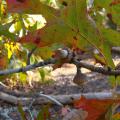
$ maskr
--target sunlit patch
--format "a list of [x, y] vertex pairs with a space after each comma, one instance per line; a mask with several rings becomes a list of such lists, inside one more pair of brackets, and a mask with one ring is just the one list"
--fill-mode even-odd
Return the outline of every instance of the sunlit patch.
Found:
[[46, 22], [45, 18], [41, 15], [36, 14], [34, 15], [28, 14], [28, 18], [26, 19], [30, 22], [29, 23], [25, 20], [24, 19], [24, 24], [27, 26], [25, 27], [32, 26], [36, 23], [37, 23], [37, 29], [39, 29], [45, 26]]

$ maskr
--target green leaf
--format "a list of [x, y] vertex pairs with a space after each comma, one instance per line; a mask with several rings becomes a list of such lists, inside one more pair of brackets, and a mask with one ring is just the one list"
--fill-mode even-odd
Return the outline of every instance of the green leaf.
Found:
[[111, 29], [109, 29], [101, 28], [101, 31], [105, 39], [108, 43], [109, 44], [112, 46], [120, 46], [120, 33]]
[[109, 76], [109, 78], [108, 79], [110, 84], [113, 88], [116, 87], [116, 80], [115, 76]]
[[14, 24], [15, 30], [15, 32], [19, 32], [22, 28], [22, 26], [21, 21], [19, 21]]
[[111, 0], [94, 0], [94, 7], [97, 9], [108, 8], [110, 3], [113, 1]]
[[47, 106], [43, 106], [41, 111], [38, 113], [37, 118], [36, 120], [46, 120], [50, 118], [49, 107], [49, 105], [45, 105]]
[[98, 27], [101, 34], [101, 36], [104, 40], [106, 42], [111, 46], [120, 46], [120, 38], [119, 40], [120, 36], [120, 35], [118, 31], [117, 32], [117, 27], [115, 23], [111, 20], [107, 18], [106, 14], [104, 15], [102, 15], [98, 13], [95, 14], [97, 15], [93, 15], [93, 17], [97, 25], [97, 27]]
[[[100, 46], [100, 42], [99, 35], [97, 33], [96, 29], [92, 24], [90, 20], [88, 19], [88, 15], [86, 11], [87, 11], [87, 7], [86, 0], [65, 0], [64, 3], [65, 1], [66, 5], [62, 11], [61, 15], [63, 20], [65, 21], [65, 25], [66, 24], [75, 32], [76, 32], [77, 35], [79, 35], [85, 39], [85, 42], [87, 39], [87, 43], [88, 42], [94, 46], [95, 47], [97, 47], [99, 43]], [[63, 0], [60, 0], [62, 5], [63, 1]]]
[[104, 42], [101, 47], [101, 50], [104, 55], [105, 55], [105, 59], [108, 66], [112, 68], [115, 68], [114, 62], [113, 62], [111, 53], [111, 49], [110, 45], [106, 42]]
[[118, 76], [116, 77], [117, 85], [120, 85], [120, 76]]
[[30, 63], [33, 64], [36, 62], [35, 57], [33, 54], [30, 58]]
[[43, 111], [40, 111], [37, 116], [37, 119], [35, 120], [44, 120], [44, 118]]
[[[107, 13], [111, 14], [113, 20], [116, 24], [120, 25], [120, 20], [119, 22], [120, 16], [119, 12], [120, 10], [120, 5], [119, 1], [109, 0], [103, 0], [97, 1], [99, 0], [94, 0], [94, 8], [97, 10], [102, 10], [102, 8], [105, 8], [106, 12]], [[114, 4], [115, 3], [117, 4]]]
[[51, 58], [53, 54], [53, 50], [52, 47], [45, 47], [41, 48], [38, 48], [36, 52], [35, 50], [35, 54], [40, 55], [38, 56], [42, 56], [40, 57], [45, 60]]
[[22, 81], [22, 85], [23, 84], [27, 83], [27, 74], [25, 73], [19, 73], [19, 78], [21, 83]]
[[[50, 46], [55, 43], [60, 44], [64, 44], [64, 45], [72, 48], [75, 41], [76, 41], [77, 47], [84, 48], [84, 46], [88, 46], [90, 44], [98, 50], [99, 50], [100, 54], [102, 54], [107, 65], [113, 68], [115, 67], [113, 61], [112, 62], [111, 50], [111, 46], [120, 44], [119, 33], [113, 29], [105, 29], [105, 26], [101, 23], [98, 24], [98, 22], [102, 22], [103, 21], [101, 20], [106, 19], [107, 15], [105, 15], [102, 19], [99, 13], [99, 11], [105, 8], [106, 10], [105, 14], [112, 13], [113, 14], [112, 10], [111, 12], [110, 11], [115, 6], [110, 6], [112, 0], [105, 0], [107, 1], [101, 0], [102, 1], [95, 0], [94, 3], [94, 7], [95, 9], [93, 13], [98, 14], [99, 18], [97, 22], [90, 15], [87, 10], [87, 5], [86, 0], [58, 0], [58, 1], [60, 5], [59, 9], [55, 9], [45, 4], [44, 4], [39, 0], [33, 1], [35, 0], [25, 1], [21, 2], [14, 0], [14, 3], [11, 3], [10, 0], [7, 0], [8, 6], [8, 10], [14, 12], [20, 12], [26, 14], [26, 13], [35, 14], [41, 14], [46, 18], [47, 22], [46, 26], [34, 32], [36, 28], [36, 24], [32, 27], [33, 31], [29, 33], [25, 36], [18, 42], [23, 43], [33, 43], [39, 47], [43, 47], [45, 48], [40, 50], [43, 51], [47, 54], [43, 54], [43, 59], [46, 59], [51, 56], [52, 50], [47, 46]], [[119, 11], [119, 7], [118, 6], [113, 9], [118, 12]], [[42, 52], [38, 55], [42, 56]]]
[[46, 76], [44, 68], [41, 68], [39, 71], [41, 78], [42, 82], [46, 81], [45, 80], [45, 74]]
[[22, 120], [27, 120], [26, 115], [21, 104], [18, 105], [18, 110], [21, 116]]
[[19, 13], [30, 14], [42, 14], [45, 18], [51, 20], [49, 19], [53, 19], [53, 16], [55, 20], [59, 14], [58, 10], [55, 9], [43, 3], [39, 0], [31, 0], [27, 1], [19, 2], [16, 0], [15, 1], [11, 3], [11, 1], [9, 0], [7, 0], [8, 10], [10, 12], [14, 12], [15, 14], [15, 12]]
[[104, 58], [98, 54], [94, 54], [94, 56], [96, 60], [97, 61], [103, 64], [106, 64], [106, 62]]
[[9, 31], [9, 30], [11, 23], [9, 24], [9, 23], [4, 25], [0, 25], [0, 35], [4, 35], [4, 36], [9, 38], [13, 40], [15, 40], [16, 36], [12, 33]]
[[120, 9], [120, 3], [118, 2], [117, 4], [117, 0], [115, 6], [113, 3], [113, 6], [111, 2], [110, 7], [110, 11], [109, 12], [112, 16], [113, 21], [117, 24], [120, 25], [120, 20], [119, 22], [120, 18], [120, 13], [119, 15]]
[[113, 110], [113, 105], [109, 105], [111, 106], [109, 107], [107, 112], [105, 116], [106, 119], [111, 120], [112, 120]]

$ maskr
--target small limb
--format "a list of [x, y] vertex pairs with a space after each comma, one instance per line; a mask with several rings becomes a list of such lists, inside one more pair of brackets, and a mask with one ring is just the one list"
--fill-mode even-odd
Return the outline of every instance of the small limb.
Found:
[[34, 47], [28, 54], [27, 63], [27, 65], [30, 65], [30, 59], [32, 55], [37, 48], [38, 47]]
[[35, 101], [34, 97], [30, 104], [28, 108], [31, 109], [33, 105], [33, 104]]
[[82, 61], [79, 61], [75, 59], [73, 60], [73, 64], [75, 64], [77, 66], [79, 66], [90, 70], [96, 72], [106, 75], [111, 75], [116, 76], [120, 75], [120, 70], [111, 70], [101, 67], [97, 67], [94, 65], [89, 64]]
[[30, 113], [31, 120], [35, 120], [34, 119], [33, 115], [30, 109], [28, 109], [29, 115]]
[[31, 118], [31, 120], [34, 120], [33, 113], [31, 111], [33, 104], [35, 101], [34, 97], [31, 101], [29, 106], [28, 107], [27, 111], [28, 111]]
[[27, 65], [27, 66], [14, 69], [1, 70], [0, 72], [0, 76], [5, 75], [16, 73], [24, 72], [40, 67], [45, 66], [51, 64], [55, 64], [56, 62], [56, 60], [54, 59], [49, 59], [47, 60], [42, 62], [34, 63], [36, 64]]

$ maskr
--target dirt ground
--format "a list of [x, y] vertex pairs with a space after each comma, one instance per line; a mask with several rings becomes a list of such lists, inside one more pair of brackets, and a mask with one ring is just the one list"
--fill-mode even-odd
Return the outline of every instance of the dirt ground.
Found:
[[[93, 72], [90, 72], [90, 71], [86, 69], [82, 69], [82, 72], [85, 73], [88, 78], [84, 85], [80, 85], [80, 86], [73, 83], [73, 79], [76, 73], [76, 66], [72, 64], [66, 64], [62, 66], [62, 67], [55, 70], [51, 72], [52, 79], [55, 81], [51, 84], [47, 84], [43, 85], [35, 83], [33, 84], [33, 88], [29, 88], [27, 87], [27, 89], [34, 91], [41, 92], [45, 94], [50, 94], [54, 95], [67, 94], [65, 95], [72, 94], [80, 93], [95, 92], [110, 91], [112, 87], [111, 86], [109, 83], [108, 76], [105, 76], [101, 74]], [[0, 101], [0, 120], [21, 120], [20, 115], [18, 112], [17, 107], [9, 104], [6, 104], [4, 101]], [[54, 119], [51, 120], [61, 120], [61, 118], [59, 116], [58, 119], [56, 114], [59, 114], [59, 107], [55, 106], [50, 109]], [[36, 106], [34, 106], [31, 111], [35, 116], [38, 112], [40, 108], [40, 106], [34, 107]], [[116, 65], [120, 59], [118, 58], [120, 57], [116, 57], [117, 60]], [[25, 87], [24, 89], [22, 87], [22, 91], [24, 91]], [[120, 88], [118, 85], [118, 89]]]
[[[90, 72], [86, 73], [87, 77], [89, 77], [89, 81], [88, 81], [83, 85], [79, 86], [73, 83], [73, 79], [76, 73], [76, 67], [73, 65], [67, 64], [62, 67], [57, 69], [51, 73], [53, 78], [54, 78], [54, 83], [50, 84], [42, 85], [35, 85], [33, 89], [34, 91], [41, 92], [45, 94], [52, 94], [56, 95], [61, 94], [66, 94], [66, 95], [70, 94], [79, 93], [96, 92], [105, 91], [110, 90], [110, 85], [108, 84], [107, 77], [97, 73]], [[0, 104], [0, 120], [21, 120], [20, 115], [18, 111], [16, 106], [14, 106], [4, 103], [6, 102], [1, 101]], [[55, 106], [50, 109], [52, 112], [53, 117], [55, 117], [55, 120], [61, 120], [60, 116], [57, 118], [58, 117], [53, 115], [58, 114], [59, 114], [60, 110], [59, 107]], [[33, 112], [31, 113], [37, 114], [40, 109], [38, 105], [37, 107], [34, 106], [31, 111]], [[32, 88], [31, 89], [32, 91]]]

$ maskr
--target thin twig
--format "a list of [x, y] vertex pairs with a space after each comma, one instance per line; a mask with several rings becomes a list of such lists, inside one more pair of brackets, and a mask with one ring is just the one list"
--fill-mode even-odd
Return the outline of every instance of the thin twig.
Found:
[[56, 104], [57, 105], [61, 107], [63, 107], [63, 104], [61, 103], [53, 97], [51, 97], [51, 96], [40, 93], [40, 96], [43, 97], [44, 97], [50, 100]]
[[38, 47], [34, 47], [28, 54], [27, 63], [27, 65], [30, 65], [30, 59], [32, 55], [37, 48]]
[[96, 72], [106, 75], [113, 75], [117, 76], [120, 75], [120, 70], [111, 70], [113, 69], [110, 70], [106, 68], [101, 67], [97, 67], [93, 65], [91, 65], [81, 61], [80, 62], [76, 60], [73, 60], [73, 63], [76, 64], [76, 65], [90, 70]]
[[[114, 70], [101, 67], [96, 67], [95, 65], [91, 65], [81, 61], [77, 61], [72, 55], [73, 58], [70, 58], [73, 60], [70, 62], [80, 67], [86, 68], [92, 71], [100, 73], [106, 75], [112, 75], [116, 76], [120, 75], [120, 70]], [[25, 67], [18, 68], [14, 69], [9, 69], [0, 71], [0, 75], [6, 75], [15, 73], [24, 72], [34, 69], [38, 67], [40, 67], [45, 66], [50, 64], [54, 64], [58, 61], [60, 60], [52, 59], [48, 59], [48, 60], [41, 62], [36, 63], [34, 64], [28, 65]], [[66, 57], [70, 57], [68, 56], [70, 55], [66, 56]], [[65, 49], [64, 52], [66, 52]]]
[[33, 115], [30, 109], [28, 109], [29, 115], [30, 113], [31, 120], [35, 120], [34, 119]]
[[51, 64], [53, 64], [57, 61], [54, 59], [50, 59], [42, 62], [39, 62], [34, 64], [28, 65], [25, 67], [18, 68], [14, 69], [9, 69], [0, 71], [0, 75], [6, 75], [15, 73], [24, 72], [34, 69], [38, 67], [40, 67], [45, 66]]
[[33, 113], [31, 112], [32, 106], [35, 101], [34, 97], [32, 101], [31, 99], [31, 102], [28, 108], [28, 111], [30, 115], [31, 119], [32, 120], [34, 120]]

